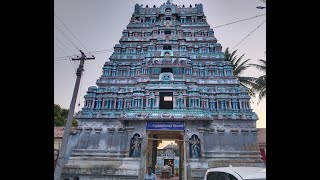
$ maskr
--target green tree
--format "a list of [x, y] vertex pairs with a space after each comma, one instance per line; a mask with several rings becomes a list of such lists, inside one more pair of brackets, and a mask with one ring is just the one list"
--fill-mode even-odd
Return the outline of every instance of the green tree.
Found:
[[72, 125], [73, 127], [77, 127], [78, 126], [78, 122], [74, 117], [72, 120]]
[[61, 108], [59, 105], [55, 104], [54, 105], [54, 118], [55, 120], [60, 118], [61, 116], [60, 112]]
[[258, 84], [256, 83], [257, 79], [256, 77], [241, 76], [242, 73], [250, 67], [250, 64], [247, 63], [251, 60], [249, 59], [243, 60], [243, 58], [245, 54], [242, 55], [238, 58], [236, 54], [237, 50], [230, 52], [228, 47], [226, 49], [224, 52], [225, 59], [228, 61], [230, 61], [233, 66], [233, 75], [239, 80], [241, 85], [247, 87], [249, 95], [253, 97], [255, 96], [255, 92], [259, 90], [260, 88]]
[[[56, 104], [54, 104], [54, 125], [57, 126], [65, 126], [66, 124], [66, 122], [69, 111], [68, 109], [61, 108], [60, 105]], [[77, 121], [74, 117], [72, 120], [72, 126], [78, 126], [78, 122]]]
[[258, 87], [259, 94], [258, 99], [258, 103], [264, 98], [266, 97], [266, 60], [260, 59], [259, 58], [259, 63], [261, 64], [248, 64], [253, 67], [254, 67], [264, 73], [263, 75], [262, 75], [254, 81], [258, 86], [259, 88]]
[[63, 118], [61, 116], [61, 109], [60, 105], [54, 104], [54, 122], [55, 126], [64, 126]]
[[62, 118], [67, 119], [67, 118], [69, 111], [68, 109], [64, 109], [62, 108], [60, 112]]

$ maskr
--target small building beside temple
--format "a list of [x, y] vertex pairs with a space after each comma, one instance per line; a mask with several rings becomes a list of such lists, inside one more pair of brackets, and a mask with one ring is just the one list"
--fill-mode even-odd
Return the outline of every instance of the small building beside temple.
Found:
[[265, 164], [266, 162], [266, 128], [258, 128], [258, 140], [259, 148], [262, 158], [262, 159], [264, 162]]

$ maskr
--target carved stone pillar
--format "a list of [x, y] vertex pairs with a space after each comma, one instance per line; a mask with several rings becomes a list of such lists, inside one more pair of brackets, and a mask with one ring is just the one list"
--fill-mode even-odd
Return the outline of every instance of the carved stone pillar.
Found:
[[209, 100], [207, 98], [205, 104], [206, 102], [206, 109], [209, 109]]
[[138, 98], [134, 98], [134, 108], [137, 109], [138, 107]]
[[190, 153], [188, 152], [190, 152], [189, 148], [190, 150], [189, 145], [189, 140], [191, 137], [190, 133], [185, 133], [184, 138], [184, 162], [185, 160], [184, 167], [184, 171], [183, 176], [184, 178], [182, 179], [187, 179], [188, 177], [188, 169], [190, 169], [189, 165]]
[[119, 134], [120, 134], [120, 140], [118, 148], [119, 153], [121, 154], [121, 153], [120, 150], [121, 152], [121, 148], [123, 141], [123, 137], [124, 131], [125, 129], [121, 127], [120, 127], [117, 129]]
[[114, 100], [113, 109], [116, 109], [116, 104], [117, 100], [115, 98]]
[[201, 141], [200, 140], [201, 150], [201, 157], [204, 158], [205, 158], [204, 147], [204, 133], [206, 129], [202, 127], [200, 127], [198, 128], [199, 134], [199, 138]]
[[105, 99], [103, 97], [102, 102], [102, 108], [105, 108]]
[[[94, 128], [94, 130], [97, 135], [97, 136], [101, 136], [99, 134], [101, 133], [102, 129], [101, 127], [98, 127]], [[97, 142], [95, 146], [96, 149], [99, 149], [99, 139], [98, 137]]]
[[123, 99], [123, 108], [125, 111], [127, 103], [127, 99]]
[[219, 101], [220, 102], [218, 99], [216, 102], [216, 106], [217, 108], [215, 109], [220, 109]]
[[95, 99], [93, 99], [92, 104], [92, 106], [90, 107], [94, 108], [95, 104]]
[[183, 167], [184, 163], [184, 160], [183, 155], [184, 151], [183, 149], [184, 145], [183, 141], [178, 141], [176, 142], [178, 146], [180, 151], [179, 156], [179, 168], [180, 166], [179, 171], [179, 176], [181, 177], [183, 176], [183, 172], [184, 166]]
[[159, 106], [159, 96], [155, 96], [156, 100], [156, 102], [155, 106], [158, 110]]
[[125, 129], [126, 129], [128, 133], [128, 137], [127, 141], [128, 143], [127, 144], [127, 148], [125, 156], [128, 157], [129, 157], [130, 150], [131, 140], [132, 136], [133, 138], [132, 132], [134, 128], [135, 127], [125, 127]]
[[130, 109], [131, 107], [131, 100], [129, 99], [127, 99], [127, 106], [126, 104], [127, 109]]
[[118, 109], [123, 109], [123, 99], [119, 99], [121, 100], [119, 101], [120, 103], [120, 107], [119, 105], [120, 108]]
[[[138, 179], [142, 179], [142, 178], [146, 172], [147, 167], [147, 163], [150, 163], [151, 165], [151, 161], [147, 162], [146, 161], [148, 157], [148, 151], [150, 154], [150, 150], [152, 141], [147, 140], [148, 136], [146, 130], [146, 128], [143, 128], [141, 134], [141, 152], [140, 160], [141, 158], [140, 165], [140, 178]], [[149, 152], [147, 149], [148, 146]], [[151, 157], [150, 155], [149, 153], [149, 157]]]
[[110, 127], [112, 128], [107, 128], [109, 134], [107, 140], [108, 138], [107, 143], [108, 145], [109, 143], [109, 148], [107, 149], [111, 150], [113, 142], [112, 144], [112, 137], [114, 133], [115, 129], [116, 128]]
[[149, 103], [149, 97], [146, 97], [146, 103], [145, 107], [147, 107], [144, 109], [149, 109], [150, 107], [148, 103]]

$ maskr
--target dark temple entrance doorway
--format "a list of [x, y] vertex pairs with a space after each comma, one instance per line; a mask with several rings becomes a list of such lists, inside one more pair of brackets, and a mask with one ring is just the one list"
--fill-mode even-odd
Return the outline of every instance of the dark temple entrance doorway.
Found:
[[157, 176], [157, 179], [163, 179], [182, 180], [184, 175], [184, 142], [183, 140], [184, 132], [178, 131], [147, 131], [148, 137], [146, 156], [147, 164], [146, 162], [146, 167], [152, 167], [153, 171]]

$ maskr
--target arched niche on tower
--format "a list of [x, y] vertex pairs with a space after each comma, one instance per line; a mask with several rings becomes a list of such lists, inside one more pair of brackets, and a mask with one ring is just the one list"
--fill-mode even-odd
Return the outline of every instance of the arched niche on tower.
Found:
[[[176, 6], [169, 2], [165, 2], [167, 3], [163, 4], [159, 7], [160, 11], [160, 13], [165, 14], [166, 12], [166, 14], [170, 13], [171, 14], [175, 14], [177, 10], [176, 11]], [[170, 8], [170, 12], [169, 10]]]
[[174, 78], [172, 73], [167, 72], [165, 73], [161, 73], [159, 76], [159, 80], [162, 81], [174, 81]]
[[190, 157], [193, 158], [201, 158], [201, 141], [196, 134], [193, 134], [189, 140], [189, 149]]
[[131, 139], [130, 144], [130, 148], [129, 157], [140, 157], [141, 155], [141, 138], [139, 134], [137, 132], [136, 135], [135, 133]]
[[168, 57], [173, 56], [173, 51], [171, 50], [164, 50], [162, 51], [161, 52], [161, 56]]

